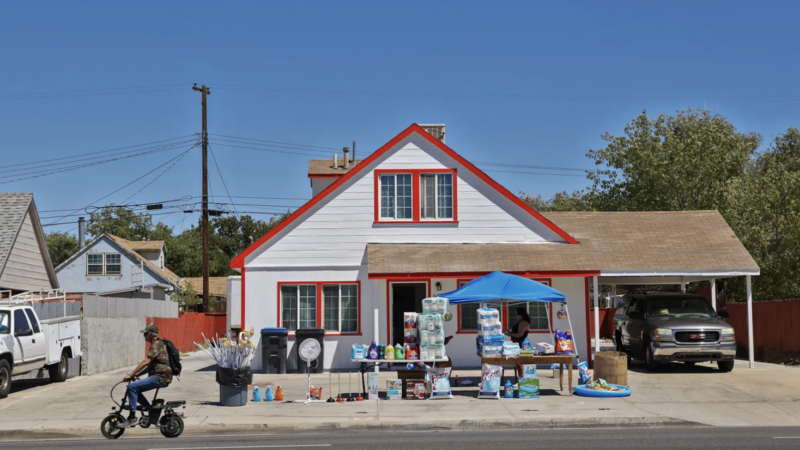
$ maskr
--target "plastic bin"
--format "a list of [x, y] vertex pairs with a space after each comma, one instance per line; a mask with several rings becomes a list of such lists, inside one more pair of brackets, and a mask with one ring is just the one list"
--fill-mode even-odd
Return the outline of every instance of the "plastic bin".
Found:
[[288, 330], [285, 328], [265, 328], [261, 330], [262, 369], [260, 373], [282, 374], [286, 374], [287, 351], [288, 345]]
[[243, 406], [247, 404], [248, 398], [248, 386], [243, 386], [238, 388], [220, 385], [220, 402], [222, 406]]
[[321, 349], [318, 359], [311, 361], [310, 373], [323, 373], [324, 350], [324, 340], [325, 330], [321, 328], [303, 328], [296, 331], [295, 351], [297, 360], [298, 373], [307, 373], [308, 371], [307, 362], [301, 359], [297, 350], [303, 341], [307, 339], [315, 339], [319, 342]]

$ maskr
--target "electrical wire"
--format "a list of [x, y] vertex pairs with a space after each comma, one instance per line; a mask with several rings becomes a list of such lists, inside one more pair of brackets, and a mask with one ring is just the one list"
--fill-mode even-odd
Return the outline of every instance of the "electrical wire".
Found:
[[283, 150], [275, 150], [263, 148], [248, 147], [244, 146], [239, 146], [227, 144], [222, 144], [215, 140], [214, 143], [219, 146], [235, 148], [246, 149], [260, 151], [277, 153], [281, 153], [299, 156], [309, 156], [319, 158], [320, 155], [305, 153], [285, 151]]
[[484, 166], [508, 167], [515, 168], [524, 168], [544, 170], [574, 171], [584, 172], [590, 169], [571, 168], [563, 167], [543, 166], [512, 164], [501, 163], [472, 161], [473, 164]]
[[540, 175], [553, 176], [574, 177], [585, 177], [584, 175], [572, 174], [547, 173], [545, 172], [536, 172], [514, 171], [488, 169], [490, 170], [484, 170], [484, 172], [497, 172], [508, 173], [523, 174]]
[[123, 201], [124, 204], [126, 202], [138, 194], [151, 185], [156, 181], [179, 162], [197, 145], [194, 145], [179, 155], [177, 159], [160, 173], [152, 180], [133, 194], [124, 200]]
[[246, 141], [242, 140], [237, 140], [214, 138], [209, 138], [216, 142], [224, 142], [231, 143], [254, 146], [262, 147], [271, 148], [275, 147], [280, 149], [297, 150], [305, 151], [310, 152], [316, 152], [320, 154], [326, 156], [331, 154], [331, 150], [319, 150], [310, 148], [306, 148], [291, 146], [276, 144], [267, 144], [263, 143]]
[[[221, 180], [224, 188], [232, 204], [233, 204], [233, 200], [227, 187], [226, 183], [222, 174], [214, 153], [210, 145], [208, 147], [210, 151], [218, 173]], [[237, 218], [239, 218], [238, 212], [236, 212], [236, 208], [234, 204], [234, 212]]]
[[341, 150], [340, 148], [317, 146], [284, 142], [258, 139], [217, 134], [209, 134], [209, 136], [215, 136], [233, 139], [244, 140], [249, 141], [262, 142], [272, 144], [278, 144], [290, 146], [295, 147], [305, 147], [311, 149], [334, 150]]
[[176, 87], [172, 88], [169, 86], [187, 86], [188, 84], [167, 85], [124, 88], [114, 88], [68, 91], [31, 92], [25, 93], [10, 93], [0, 94], [0, 99], [5, 100], [30, 100], [51, 98], [68, 97], [98, 96], [109, 95], [136, 94], [159, 92], [177, 91], [186, 90], [185, 87], [178, 88]]

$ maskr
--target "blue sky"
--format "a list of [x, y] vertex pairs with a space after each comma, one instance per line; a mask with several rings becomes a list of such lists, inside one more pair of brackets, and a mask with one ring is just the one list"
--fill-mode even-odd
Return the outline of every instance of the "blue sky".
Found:
[[[324, 147], [308, 153], [322, 158], [356, 139], [359, 157], [376, 149], [412, 123], [446, 123], [448, 145], [471, 161], [592, 169], [585, 152], [603, 146], [602, 133], [620, 134], [625, 124], [645, 109], [652, 115], [705, 106], [727, 116], [740, 130], [760, 132], [767, 141], [791, 126], [800, 126], [800, 97], [796, 24], [800, 3], [759, 1], [589, 2], [202, 2], [30, 2], [0, 5], [0, 162], [0, 183], [39, 165], [8, 166], [136, 145], [200, 132], [200, 96], [190, 89], [192, 83], [209, 84], [209, 132], [215, 134]], [[0, 184], [0, 191], [33, 191], [45, 224], [58, 219], [50, 211], [128, 200], [137, 204], [200, 194], [200, 151], [192, 150], [161, 177], [137, 194], [167, 166], [98, 203], [93, 202], [179, 155], [187, 146], [29, 180]], [[233, 196], [308, 198], [307, 156], [228, 147], [211, 143], [229, 191]], [[509, 189], [546, 195], [588, 186], [584, 177], [496, 172], [486, 171]], [[196, 221], [196, 215], [175, 214], [156, 217], [177, 228]], [[241, 203], [299, 206], [302, 200], [236, 199]], [[223, 201], [224, 188], [212, 162], [212, 188], [217, 200]], [[299, 153], [299, 149], [274, 146], [261, 148]], [[71, 223], [46, 230], [72, 230]], [[47, 167], [64, 168], [60, 160]]]

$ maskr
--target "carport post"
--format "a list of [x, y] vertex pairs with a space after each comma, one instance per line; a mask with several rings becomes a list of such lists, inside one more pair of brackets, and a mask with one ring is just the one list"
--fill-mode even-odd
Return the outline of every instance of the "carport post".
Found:
[[711, 292], [711, 301], [712, 307], [715, 312], [717, 311], [716, 294], [716, 280], [717, 279], [713, 278], [710, 280]]
[[594, 309], [595, 315], [594, 319], [595, 327], [595, 353], [600, 352], [600, 335], [599, 306], [599, 280], [598, 276], [594, 276], [593, 279], [594, 301]]
[[753, 324], [752, 293], [751, 275], [746, 275], [747, 306], [748, 339], [749, 368], [754, 368], [754, 347]]

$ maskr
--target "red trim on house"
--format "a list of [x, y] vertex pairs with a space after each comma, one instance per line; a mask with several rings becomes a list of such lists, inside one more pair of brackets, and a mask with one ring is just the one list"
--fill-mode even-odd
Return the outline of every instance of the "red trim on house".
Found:
[[[461, 327], [461, 306], [459, 303], [457, 310], [457, 334], [476, 334], [478, 331], [462, 330]], [[504, 302], [501, 307], [501, 312], [502, 316], [501, 323], [506, 327], [509, 323], [507, 315], [507, 306]], [[552, 287], [552, 278], [541, 278], [525, 277], [542, 283], [546, 282], [548, 286]], [[553, 307], [552, 303], [548, 305], [549, 317], [550, 315], [548, 326], [551, 327], [553, 318]], [[546, 330], [530, 330], [529, 334], [550, 334], [550, 329]], [[473, 280], [475, 278], [470, 278], [466, 279], [457, 279], [457, 288], [460, 288], [462, 282], [468, 282]]]
[[[392, 279], [396, 280], [405, 279], [420, 279], [439, 278], [478, 277], [486, 275], [492, 272], [426, 272], [428, 273], [390, 274], [369, 274], [369, 279]], [[600, 275], [600, 271], [590, 271], [551, 271], [529, 272], [504, 272], [528, 278], [545, 277], [573, 277], [596, 276]]]
[[[441, 223], [449, 224], [458, 222], [457, 192], [458, 178], [456, 169], [443, 168], [445, 169], [378, 169], [374, 170], [374, 194], [375, 198], [374, 220], [374, 224]], [[420, 174], [425, 173], [448, 173], [452, 174], [453, 182], [453, 219], [421, 219], [420, 214]], [[379, 205], [380, 199], [379, 182], [380, 176], [386, 174], [412, 174], [412, 219], [407, 220], [397, 219], [381, 219]]]
[[[361, 283], [359, 279], [354, 281], [282, 281], [277, 283], [277, 298], [276, 296], [277, 321], [276, 326], [281, 328], [281, 308], [282, 304], [281, 289], [282, 285], [316, 285], [317, 297], [317, 326], [323, 327], [324, 308], [322, 292], [322, 285], [357, 284], [358, 329], [357, 332], [325, 332], [326, 336], [362, 336], [361, 309], [362, 304], [361, 299]], [[289, 332], [289, 336], [295, 336], [295, 332]]]
[[245, 271], [244, 267], [241, 270], [241, 303], [240, 307], [241, 311], [241, 329], [244, 330], [246, 329], [245, 324], [245, 295], [246, 291], [245, 289], [246, 285], [245, 280]]
[[593, 368], [593, 359], [591, 356], [591, 347], [590, 324], [590, 319], [589, 315], [590, 309], [589, 277], [585, 277], [585, 293], [586, 315], [586, 320], [587, 352], [586, 359], [588, 362], [589, 368]]
[[[243, 269], [245, 258], [300, 217], [329, 194], [360, 172], [368, 167], [390, 149], [414, 132], [426, 139], [495, 189], [514, 203], [530, 214], [569, 243], [577, 243], [577, 241], [564, 231], [559, 228], [520, 199], [448, 147], [425, 131], [418, 124], [413, 124], [391, 140], [333, 183], [320, 193], [294, 212], [286, 219], [237, 256], [231, 260], [230, 267], [234, 269]], [[456, 200], [454, 196], [454, 204]]]
[[386, 341], [387, 343], [391, 342], [391, 328], [392, 310], [391, 303], [392, 299], [391, 294], [391, 287], [392, 283], [413, 284], [425, 282], [427, 285], [427, 297], [431, 296], [431, 278], [424, 278], [414, 279], [404, 278], [395, 280], [387, 279], [386, 284], [387, 288], [386, 295], [386, 332], [387, 336]]

